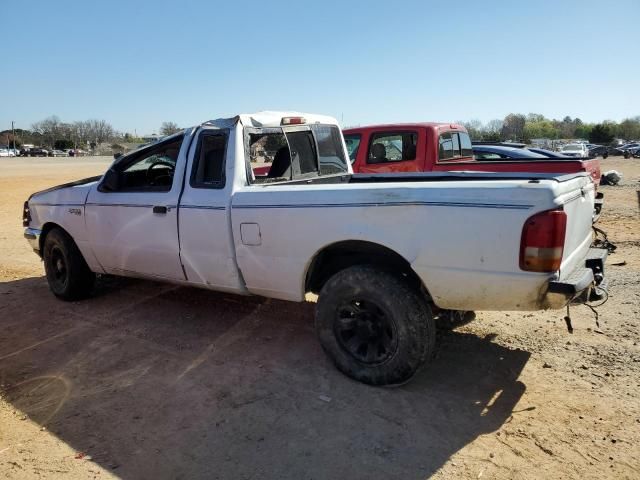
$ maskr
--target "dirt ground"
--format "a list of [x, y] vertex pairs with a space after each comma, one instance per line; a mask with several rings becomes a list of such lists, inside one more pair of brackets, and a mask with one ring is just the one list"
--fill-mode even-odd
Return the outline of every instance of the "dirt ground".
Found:
[[259, 298], [248, 298], [134, 280], [104, 280], [92, 299], [75, 303], [58, 302], [48, 291], [41, 263], [22, 237], [21, 206], [31, 191], [102, 172], [110, 159], [0, 159], [0, 164], [0, 478], [222, 478], [361, 479], [488, 478], [511, 479], [548, 478], [611, 479], [640, 478], [640, 192], [640, 160], [607, 159], [602, 170], [614, 168], [625, 175], [621, 187], [602, 187], [607, 203], [600, 224], [619, 248], [609, 259], [610, 300], [600, 308], [600, 330], [591, 311], [582, 305], [571, 309], [575, 333], [567, 334], [562, 311], [481, 313], [473, 323], [443, 334], [436, 361], [401, 388], [374, 388], [351, 381], [333, 368], [313, 336], [313, 303], [295, 304]]

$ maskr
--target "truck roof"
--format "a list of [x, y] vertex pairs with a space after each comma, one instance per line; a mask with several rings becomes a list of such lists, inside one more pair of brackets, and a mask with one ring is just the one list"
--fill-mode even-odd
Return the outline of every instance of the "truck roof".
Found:
[[444, 127], [459, 130], [466, 130], [463, 126], [454, 122], [418, 122], [414, 123], [403, 123], [381, 124], [343, 128], [344, 132], [374, 129], [413, 128], [437, 128]]
[[305, 119], [301, 124], [312, 124], [316, 123], [338, 125], [337, 120], [329, 116], [301, 112], [289, 111], [262, 111], [254, 113], [239, 114], [233, 117], [225, 118], [220, 118], [204, 122], [203, 125], [209, 125], [221, 128], [230, 128], [239, 122], [243, 125], [259, 128], [272, 127], [279, 127], [283, 125], [282, 118], [292, 117]]

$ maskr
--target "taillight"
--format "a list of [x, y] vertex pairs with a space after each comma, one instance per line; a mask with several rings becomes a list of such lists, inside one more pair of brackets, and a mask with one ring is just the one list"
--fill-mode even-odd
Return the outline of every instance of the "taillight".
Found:
[[23, 214], [22, 218], [24, 227], [28, 227], [31, 221], [31, 217], [30, 212], [28, 201], [24, 202], [23, 210]]
[[559, 270], [562, 260], [566, 229], [566, 213], [562, 210], [549, 210], [532, 216], [525, 222], [522, 232], [520, 254], [520, 268], [527, 271], [542, 272], [554, 272]]

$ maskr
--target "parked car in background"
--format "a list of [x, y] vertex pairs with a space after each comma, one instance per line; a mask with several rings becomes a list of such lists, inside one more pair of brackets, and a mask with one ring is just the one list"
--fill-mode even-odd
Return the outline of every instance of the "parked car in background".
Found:
[[40, 156], [44, 157], [48, 156], [49, 151], [43, 148], [32, 148], [30, 149], [29, 150], [28, 155], [32, 157], [40, 157]]
[[534, 147], [530, 147], [526, 149], [532, 152], [537, 153], [546, 157], [549, 158], [567, 159], [572, 158], [559, 152], [546, 149], [538, 148]]
[[8, 149], [0, 148], [0, 157], [7, 157], [12, 156], [9, 151]]
[[65, 152], [61, 150], [53, 149], [55, 150], [51, 150], [48, 154], [48, 156], [53, 157], [65, 157], [69, 155]]
[[621, 151], [631, 150], [635, 150], [639, 148], [640, 148], [640, 142], [631, 142], [618, 147]]
[[565, 145], [561, 148], [561, 153], [569, 157], [578, 158], [589, 158], [589, 150], [586, 145], [587, 144], [581, 143], [573, 143]]
[[493, 160], [516, 159], [548, 159], [549, 157], [525, 148], [514, 147], [499, 145], [473, 145], [473, 153], [477, 161], [478, 160]]
[[608, 146], [592, 144], [588, 144], [587, 146], [589, 151], [589, 156], [592, 157], [596, 157], [601, 156], [602, 158], [606, 158], [608, 157], [610, 152], [610, 148]]

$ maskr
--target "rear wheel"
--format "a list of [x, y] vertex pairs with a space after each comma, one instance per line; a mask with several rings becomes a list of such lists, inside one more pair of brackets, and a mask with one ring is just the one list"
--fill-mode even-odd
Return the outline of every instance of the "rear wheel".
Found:
[[46, 277], [52, 293], [63, 300], [71, 301], [85, 298], [91, 293], [95, 280], [95, 274], [91, 272], [78, 248], [72, 238], [61, 229], [55, 228], [46, 235], [44, 242], [43, 255]]
[[404, 277], [371, 266], [354, 266], [341, 271], [329, 279], [320, 292], [316, 313], [316, 329], [321, 345], [340, 371], [357, 380], [372, 385], [397, 384], [407, 382], [432, 355], [435, 345], [435, 323], [429, 306], [423, 294]]

